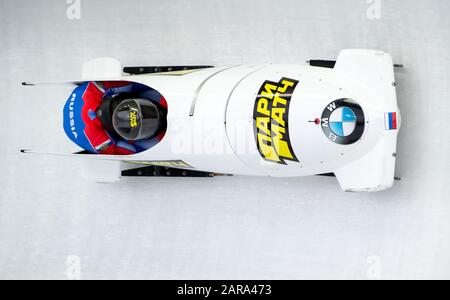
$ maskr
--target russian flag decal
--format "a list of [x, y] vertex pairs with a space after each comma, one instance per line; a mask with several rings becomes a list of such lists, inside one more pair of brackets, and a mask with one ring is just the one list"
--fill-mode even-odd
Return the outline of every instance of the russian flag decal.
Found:
[[385, 113], [385, 122], [386, 130], [396, 130], [398, 129], [397, 118], [397, 113], [395, 112]]

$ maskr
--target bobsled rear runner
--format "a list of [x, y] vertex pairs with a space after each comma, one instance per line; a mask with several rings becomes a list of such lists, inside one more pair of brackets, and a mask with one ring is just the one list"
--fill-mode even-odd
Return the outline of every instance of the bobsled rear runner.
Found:
[[[203, 66], [181, 67], [149, 67], [123, 68], [119, 61], [108, 58], [93, 60], [84, 65], [82, 79], [70, 82], [78, 89], [84, 85], [122, 84], [140, 88], [148, 93], [129, 92], [125, 95], [118, 91], [114, 97], [124, 101], [141, 101], [130, 106], [116, 104], [108, 115], [124, 116], [126, 130], [136, 132], [136, 135], [119, 132], [113, 117], [114, 126], [108, 126], [108, 121], [100, 120], [113, 146], [128, 144], [131, 152], [107, 152], [108, 144], [97, 149], [76, 141], [71, 127], [77, 126], [77, 115], [66, 122], [66, 132], [69, 138], [83, 149], [77, 154], [66, 154], [89, 162], [91, 172], [108, 181], [119, 178], [125, 162], [129, 169], [145, 166], [170, 168], [198, 175], [202, 173], [284, 177], [295, 177], [334, 173], [344, 191], [379, 191], [392, 187], [394, 180], [397, 137], [401, 123], [401, 116], [397, 103], [393, 62], [390, 54], [374, 50], [343, 50], [335, 62], [313, 61], [306, 65], [235, 65], [220, 67]], [[98, 108], [90, 112], [91, 120], [99, 117]], [[149, 105], [154, 112], [146, 114]], [[70, 97], [65, 111], [70, 110]], [[115, 111], [122, 107], [122, 115]]]

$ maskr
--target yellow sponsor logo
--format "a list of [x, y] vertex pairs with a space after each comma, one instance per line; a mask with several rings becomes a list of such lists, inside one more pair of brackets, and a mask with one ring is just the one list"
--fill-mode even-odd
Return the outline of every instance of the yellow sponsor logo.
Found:
[[132, 112], [131, 110], [129, 114], [130, 122], [130, 127], [132, 128], [136, 128], [138, 126], [137, 119], [137, 111], [132, 110]]
[[254, 126], [257, 146], [261, 155], [265, 160], [282, 164], [286, 164], [285, 160], [299, 162], [292, 148], [289, 136], [288, 118], [289, 114], [289, 108], [292, 95], [298, 83], [295, 79], [283, 78], [278, 82], [265, 81], [258, 94], [254, 108]]

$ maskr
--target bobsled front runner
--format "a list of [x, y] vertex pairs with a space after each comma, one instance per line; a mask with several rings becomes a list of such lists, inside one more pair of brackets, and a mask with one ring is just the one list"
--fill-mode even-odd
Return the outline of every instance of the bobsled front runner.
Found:
[[125, 68], [130, 74], [125, 74], [119, 61], [112, 59], [96, 59], [84, 65], [83, 79], [72, 83], [128, 82], [148, 87], [167, 101], [168, 110], [164, 117], [166, 130], [163, 138], [146, 150], [130, 155], [72, 154], [68, 156], [87, 158], [94, 174], [102, 173], [102, 182], [120, 178], [121, 163], [133, 163], [137, 166], [145, 165], [182, 170], [195, 172], [202, 171], [212, 174], [224, 174], [289, 177], [334, 173], [344, 191], [378, 191], [392, 187], [394, 179], [397, 135], [402, 121], [397, 104], [393, 63], [390, 55], [380, 51], [370, 50], [343, 50], [334, 63], [305, 65], [238, 65], [223, 67], [199, 66], [195, 67]]

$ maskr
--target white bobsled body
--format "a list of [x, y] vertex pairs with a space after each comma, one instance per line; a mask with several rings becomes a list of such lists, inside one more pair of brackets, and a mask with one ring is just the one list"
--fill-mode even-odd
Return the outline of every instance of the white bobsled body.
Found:
[[[167, 131], [162, 141], [149, 150], [130, 156], [81, 155], [85, 158], [102, 160], [101, 164], [120, 162], [167, 165], [173, 167], [228, 174], [282, 177], [304, 176], [328, 173], [334, 173], [344, 191], [378, 191], [391, 187], [394, 179], [397, 135], [400, 127], [400, 114], [397, 104], [393, 63], [390, 55], [380, 51], [370, 50], [343, 50], [340, 55], [334, 68], [313, 67], [308, 65], [239, 65], [180, 72], [128, 76], [121, 73], [120, 63], [116, 67], [114, 61], [92, 62], [86, 65], [83, 77], [87, 80], [121, 80], [140, 83], [155, 89], [164, 96], [168, 104]], [[102, 63], [108, 66], [102, 69]]]

